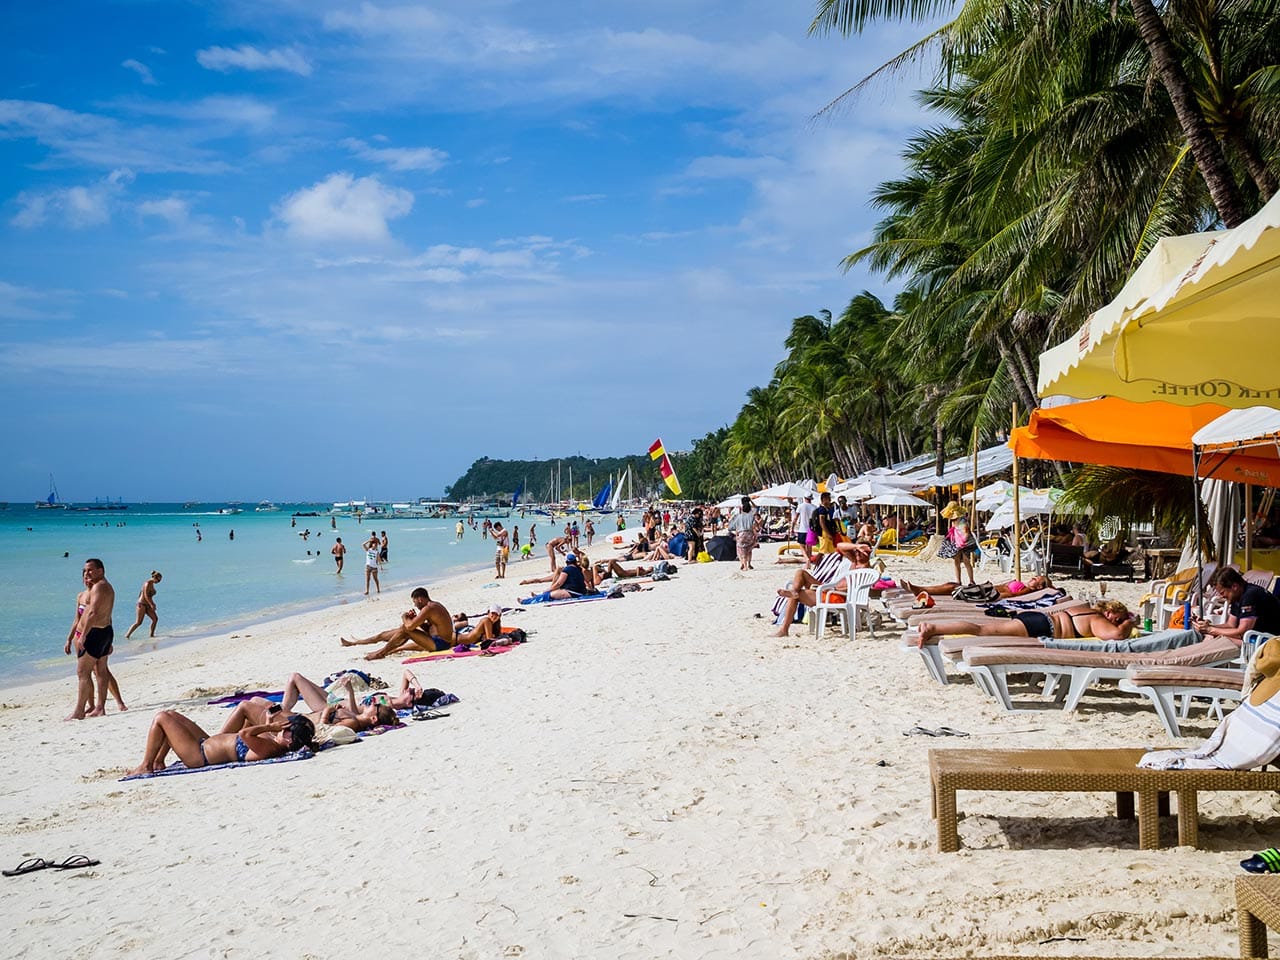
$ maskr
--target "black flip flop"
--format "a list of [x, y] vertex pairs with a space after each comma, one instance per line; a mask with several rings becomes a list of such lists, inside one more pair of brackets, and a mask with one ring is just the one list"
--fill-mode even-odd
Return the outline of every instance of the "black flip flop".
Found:
[[8, 877], [18, 876], [46, 869], [54, 865], [41, 858], [31, 858], [20, 863], [18, 867], [12, 870], [6, 870], [2, 871], [3, 876]]
[[91, 859], [83, 855], [72, 855], [62, 862], [49, 864], [50, 867], [61, 870], [86, 868], [99, 865], [100, 861]]

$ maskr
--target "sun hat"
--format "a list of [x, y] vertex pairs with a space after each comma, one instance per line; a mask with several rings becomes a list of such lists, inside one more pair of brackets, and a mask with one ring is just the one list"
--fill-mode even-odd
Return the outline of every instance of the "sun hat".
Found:
[[499, 604], [495, 603], [489, 607], [489, 612], [500, 615], [503, 611], [503, 607]]
[[807, 493], [803, 496], [805, 500], [812, 500], [813, 498], [813, 494], [811, 493]]
[[953, 500], [948, 502], [939, 515], [945, 519], [955, 519], [964, 515], [964, 512], [957, 500]]
[[565, 557], [565, 562], [575, 562], [576, 564], [577, 559], [576, 554], [572, 553], [568, 553]]
[[1249, 696], [1249, 701], [1253, 706], [1258, 706], [1270, 699], [1280, 690], [1280, 642], [1273, 638], [1266, 641], [1257, 651], [1254, 661], [1254, 668], [1259, 677]]

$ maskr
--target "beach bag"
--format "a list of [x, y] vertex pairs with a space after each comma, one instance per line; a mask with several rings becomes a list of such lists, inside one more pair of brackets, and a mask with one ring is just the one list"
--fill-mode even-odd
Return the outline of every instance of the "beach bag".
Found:
[[696, 558], [697, 562], [702, 563], [713, 562], [713, 557], [706, 551], [704, 550], [697, 553]]
[[953, 558], [957, 555], [958, 551], [954, 543], [949, 539], [944, 538], [943, 542], [939, 547], [936, 555], [940, 558], [947, 559]]
[[685, 535], [681, 533], [674, 536], [668, 541], [667, 550], [672, 553], [682, 557], [686, 555], [688, 548], [688, 542]]
[[953, 599], [969, 602], [980, 602], [995, 601], [1001, 598], [992, 583], [988, 582], [983, 584], [973, 584], [957, 587], [952, 593]]

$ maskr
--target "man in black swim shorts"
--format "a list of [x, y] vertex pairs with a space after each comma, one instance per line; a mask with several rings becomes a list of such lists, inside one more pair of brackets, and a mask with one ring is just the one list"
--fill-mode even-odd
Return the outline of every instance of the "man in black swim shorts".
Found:
[[[77, 694], [73, 711], [66, 719], [82, 719], [88, 716], [104, 716], [108, 692], [109, 674], [106, 661], [111, 651], [113, 639], [112, 617], [115, 595], [112, 587], [105, 577], [104, 565], [100, 559], [92, 558], [85, 562], [82, 573], [83, 582], [86, 587], [67, 646], [74, 644], [77, 654]], [[94, 681], [96, 677], [97, 683], [97, 697], [94, 701]], [[85, 709], [89, 703], [94, 703], [93, 709], [86, 714]]]

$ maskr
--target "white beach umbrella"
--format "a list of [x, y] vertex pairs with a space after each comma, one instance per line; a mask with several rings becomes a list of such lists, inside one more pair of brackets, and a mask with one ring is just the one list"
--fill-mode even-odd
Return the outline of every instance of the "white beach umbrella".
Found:
[[859, 500], [904, 492], [904, 487], [901, 482], [897, 483], [887, 482], [882, 479], [870, 477], [864, 477], [838, 486], [834, 492], [837, 495], [845, 495], [848, 499]]
[[891, 493], [882, 494], [864, 501], [867, 505], [930, 507], [931, 503], [904, 491], [899, 490]]
[[798, 501], [802, 500], [805, 496], [813, 491], [799, 483], [793, 482], [787, 482], [763, 489], [751, 495], [753, 499], [764, 497], [779, 498], [785, 500], [789, 498]]

